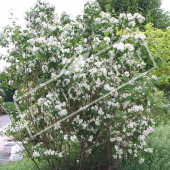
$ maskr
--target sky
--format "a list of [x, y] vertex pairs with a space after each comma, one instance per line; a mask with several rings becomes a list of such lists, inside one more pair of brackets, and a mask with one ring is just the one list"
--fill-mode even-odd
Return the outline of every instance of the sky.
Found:
[[[2, 31], [2, 28], [10, 23], [10, 20], [7, 18], [10, 18], [10, 10], [14, 11], [14, 16], [19, 19], [18, 23], [23, 27], [25, 26], [24, 16], [24, 12], [30, 10], [31, 6], [32, 8], [37, 1], [38, 0], [0, 0], [0, 31]], [[44, 1], [48, 2], [56, 7], [56, 12], [60, 14], [64, 11], [71, 15], [71, 17], [75, 18], [75, 17], [83, 11], [84, 5], [88, 0], [46, 0]], [[162, 0], [163, 4], [162, 3], [162, 8], [170, 12], [170, 0]], [[7, 67], [7, 63], [3, 62], [5, 61], [0, 60], [0, 70], [1, 72], [6, 65]], [[0, 48], [0, 53], [5, 53], [5, 50]]]

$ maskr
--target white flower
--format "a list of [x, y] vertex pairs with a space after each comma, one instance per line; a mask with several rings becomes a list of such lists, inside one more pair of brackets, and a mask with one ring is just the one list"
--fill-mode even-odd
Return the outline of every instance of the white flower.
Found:
[[117, 157], [117, 155], [113, 155], [114, 159], [118, 158]]
[[134, 154], [134, 157], [137, 157], [137, 154]]
[[95, 18], [95, 24], [100, 24], [101, 22], [101, 18]]
[[99, 120], [97, 120], [96, 119], [95, 124], [99, 126], [100, 124]]
[[119, 149], [119, 148], [116, 144], [115, 146], [115, 150], [118, 151]]
[[48, 66], [47, 65], [43, 65], [42, 68], [43, 73], [47, 72], [48, 70]]
[[144, 141], [145, 140], [145, 136], [144, 135], [140, 135], [138, 138], [140, 139], [138, 140]]
[[83, 125], [82, 123], [83, 129], [87, 128], [88, 124], [87, 123], [83, 123]]
[[117, 48], [116, 49], [121, 51], [122, 53], [125, 49], [125, 45], [121, 42], [119, 43], [117, 43], [113, 45], [113, 48]]
[[154, 132], [154, 128], [150, 126], [147, 128], [148, 134], [149, 134], [153, 132]]
[[140, 165], [141, 164], [145, 161], [144, 160], [142, 157], [139, 161]]
[[157, 77], [154, 75], [153, 74], [151, 78], [155, 80], [157, 80]]
[[63, 49], [62, 52], [65, 53], [69, 53], [70, 51], [69, 47], [68, 49]]
[[58, 129], [61, 128], [60, 124], [61, 123], [57, 122], [54, 127], [54, 129]]
[[38, 105], [40, 106], [44, 101], [44, 99], [43, 98], [39, 98], [38, 101]]
[[103, 115], [104, 113], [102, 109], [100, 108], [98, 111], [99, 115]]
[[56, 104], [55, 109], [61, 110], [61, 105], [57, 105]]
[[40, 48], [33, 46], [34, 47], [29, 50], [33, 53], [34, 53]]
[[128, 149], [128, 152], [131, 154], [132, 153], [132, 149]]
[[68, 135], [64, 135], [64, 140], [68, 140]]
[[134, 18], [131, 13], [128, 13], [127, 16], [127, 18], [129, 21], [134, 19]]
[[126, 19], [127, 17], [125, 13], [121, 13], [119, 16], [119, 18], [123, 18]]
[[36, 42], [41, 43], [45, 42], [46, 41], [44, 37], [39, 37], [41, 38], [37, 38], [36, 41]]
[[92, 75], [96, 73], [98, 71], [94, 66], [93, 68], [89, 70], [90, 74], [92, 74]]
[[56, 62], [56, 58], [55, 57], [51, 57], [49, 60], [52, 62]]
[[71, 135], [71, 139], [70, 137], [71, 141], [73, 141], [73, 142], [77, 140], [77, 138], [74, 134], [72, 137]]
[[40, 23], [41, 21], [40, 17], [39, 19], [38, 17], [36, 20], [37, 23]]
[[110, 142], [114, 142], [116, 139], [115, 138], [111, 138], [110, 141]]
[[53, 151], [51, 151], [51, 155], [54, 155], [56, 153]]
[[35, 40], [33, 38], [26, 41], [31, 44], [33, 46], [35, 44]]
[[64, 27], [64, 29], [69, 30], [73, 29], [72, 28], [72, 25], [68, 24], [67, 23]]
[[134, 111], [135, 112], [143, 111], [144, 109], [142, 105], [137, 106], [138, 105], [133, 106], [132, 108], [128, 109], [128, 112]]
[[133, 123], [135, 122], [131, 122], [126, 126], [129, 128], [133, 128], [135, 124]]
[[103, 63], [99, 61], [94, 63], [97, 67], [100, 67], [102, 64]]
[[65, 58], [62, 59], [62, 64], [69, 63], [71, 61], [69, 59]]
[[93, 136], [91, 135], [88, 140], [90, 142], [92, 142], [93, 138]]
[[80, 44], [79, 46], [75, 48], [76, 52], [79, 54], [81, 54], [83, 52], [83, 48]]
[[108, 19], [112, 16], [108, 13], [106, 13], [102, 11], [101, 12], [100, 14], [102, 18], [106, 18]]
[[42, 12], [40, 12], [39, 15], [41, 18], [45, 16], [46, 15]]
[[153, 148], [148, 148], [144, 149], [145, 152], [152, 153], [153, 152]]
[[[14, 56], [10, 56], [9, 58], [10, 62], [14, 61], [15, 57], [14, 59]], [[25, 57], [25, 52], [23, 55], [23, 58], [25, 58], [24, 55]]]
[[128, 71], [127, 71], [123, 74], [127, 77], [131, 76], [130, 75]]
[[136, 25], [135, 21], [131, 21], [130, 23], [129, 21], [129, 26], [135, 27], [134, 26]]
[[61, 158], [63, 155], [63, 153], [61, 152], [57, 155]]
[[116, 139], [119, 143], [120, 141], [121, 143], [122, 139], [121, 137], [117, 137]]
[[83, 66], [84, 68], [85, 62], [84, 58], [80, 55], [79, 57], [75, 58], [75, 59], [71, 65], [70, 64], [69, 70], [75, 72], [73, 71], [77, 72], [82, 70], [81, 69]]
[[130, 101], [126, 101], [121, 105], [123, 105], [123, 109], [126, 109], [127, 107], [130, 103]]
[[40, 153], [35, 151], [34, 153], [33, 151], [33, 157], [39, 157], [40, 155]]
[[87, 154], [91, 154], [92, 149], [88, 149], [86, 152]]
[[68, 110], [64, 109], [62, 110], [58, 113], [60, 116], [64, 116], [67, 115], [67, 111]]
[[135, 37], [136, 41], [138, 39], [142, 39], [142, 40], [146, 39], [146, 36], [143, 34], [136, 34]]
[[120, 148], [117, 152], [118, 156], [119, 154], [119, 159], [120, 157], [123, 153], [123, 150], [121, 149]]
[[126, 45], [125, 43], [125, 48], [126, 48], [130, 51], [134, 51], [134, 46], [132, 44], [128, 43]]
[[87, 38], [85, 38], [84, 41], [84, 43], [87, 43]]
[[110, 38], [108, 37], [104, 37], [104, 39], [107, 43], [107, 45], [110, 41]]
[[95, 37], [93, 41], [95, 41], [98, 46], [101, 42], [99, 38], [97, 37]]
[[141, 23], [145, 20], [145, 16], [144, 18], [141, 14], [138, 13], [135, 13], [134, 16], [134, 18], [137, 18], [138, 22]]

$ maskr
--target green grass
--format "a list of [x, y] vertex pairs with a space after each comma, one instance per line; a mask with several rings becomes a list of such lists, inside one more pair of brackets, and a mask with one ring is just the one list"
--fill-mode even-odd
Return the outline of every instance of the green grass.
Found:
[[[2, 162], [0, 162], [0, 170], [37, 170], [37, 169], [34, 163], [30, 158], [26, 157], [22, 160], [17, 162], [7, 162], [2, 165]], [[51, 170], [43, 164], [41, 163], [39, 163], [40, 169], [43, 170]]]
[[24, 158], [22, 161], [14, 162], [10, 162], [4, 163], [4, 165], [0, 167], [0, 170], [36, 170], [36, 168], [33, 162], [28, 158]]

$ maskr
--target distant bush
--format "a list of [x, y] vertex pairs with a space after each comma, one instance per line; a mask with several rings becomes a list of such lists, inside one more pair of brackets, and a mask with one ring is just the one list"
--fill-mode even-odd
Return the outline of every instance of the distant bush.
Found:
[[147, 143], [147, 147], [149, 148], [153, 148], [153, 153], [151, 153], [141, 152], [141, 157], [145, 160], [143, 164], [140, 164], [138, 160], [132, 157], [130, 157], [127, 160], [123, 161], [117, 170], [168, 170], [170, 166], [170, 126], [166, 125], [162, 125], [156, 128], [155, 127], [155, 132], [147, 137], [146, 141]]
[[8, 102], [4, 103], [3, 115], [4, 113], [5, 115], [7, 111], [8, 114], [12, 114], [16, 112], [16, 108], [13, 102]]

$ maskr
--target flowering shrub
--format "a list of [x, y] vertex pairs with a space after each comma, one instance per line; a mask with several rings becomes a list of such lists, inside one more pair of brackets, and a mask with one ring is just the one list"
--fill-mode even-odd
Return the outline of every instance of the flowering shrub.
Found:
[[[14, 115], [12, 123], [6, 127], [6, 133], [14, 136], [16, 141], [21, 141], [27, 153], [35, 163], [38, 169], [40, 169], [36, 160], [44, 162], [52, 169], [94, 169], [99, 163], [113, 163], [130, 155], [138, 156], [138, 151], [144, 149], [147, 151], [152, 151], [150, 148], [146, 149], [145, 137], [153, 132], [152, 124], [155, 123], [148, 116], [150, 104], [149, 96], [153, 90], [153, 84], [156, 78], [155, 76], [149, 77], [145, 73], [154, 66], [149, 58], [143, 39], [147, 39], [145, 35], [136, 31], [135, 26], [141, 23], [145, 19], [139, 14], [120, 14], [118, 19], [112, 17], [108, 14], [101, 11], [97, 3], [85, 4], [84, 14], [72, 20], [64, 13], [59, 17], [54, 13], [55, 7], [46, 3], [39, 1], [30, 12], [26, 12], [27, 30], [23, 30], [13, 22], [13, 27], [6, 27], [1, 35], [0, 41], [2, 46], [9, 48], [9, 55], [2, 57], [12, 65], [7, 69], [11, 84], [17, 89], [15, 93], [14, 98], [18, 110], [18, 114]], [[11, 50], [11, 43], [14, 45]], [[143, 159], [139, 159], [142, 164]], [[148, 67], [146, 63], [150, 63]]]

